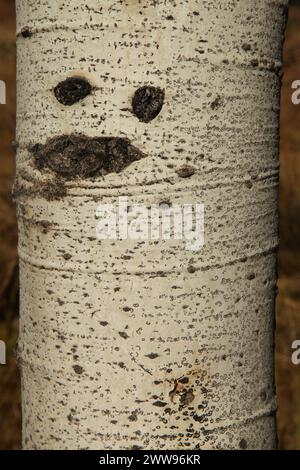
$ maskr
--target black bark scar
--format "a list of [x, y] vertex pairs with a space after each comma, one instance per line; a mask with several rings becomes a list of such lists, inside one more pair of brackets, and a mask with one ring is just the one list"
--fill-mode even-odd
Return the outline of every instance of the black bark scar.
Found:
[[137, 116], [140, 121], [147, 123], [153, 120], [160, 112], [164, 103], [165, 91], [157, 87], [149, 86], [144, 86], [135, 91], [132, 101], [132, 105], [133, 113]]
[[66, 106], [70, 106], [82, 100], [87, 96], [91, 94], [92, 90], [91, 84], [85, 79], [81, 77], [70, 77], [65, 80], [59, 83], [54, 89], [54, 94], [57, 100], [62, 104]]
[[59, 176], [67, 180], [72, 179], [77, 177], [84, 178], [95, 176], [102, 176], [114, 172], [119, 173], [131, 163], [147, 156], [130, 143], [129, 139], [114, 137], [107, 137], [91, 138], [81, 134], [72, 134], [55, 137], [49, 140], [44, 144], [37, 144], [30, 148], [30, 150], [34, 158], [35, 166], [41, 171], [45, 169], [50, 170]]

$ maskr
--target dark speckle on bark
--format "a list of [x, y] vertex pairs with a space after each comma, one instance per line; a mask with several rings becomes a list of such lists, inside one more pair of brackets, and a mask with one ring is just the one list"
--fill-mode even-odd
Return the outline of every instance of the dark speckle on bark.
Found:
[[241, 439], [239, 443], [239, 445], [240, 449], [241, 449], [245, 450], [247, 447], [247, 441], [245, 439]]
[[156, 400], [153, 404], [153, 406], [160, 407], [164, 407], [168, 404], [162, 401], [158, 400], [157, 402]]
[[84, 371], [84, 370], [81, 366], [77, 365], [74, 365], [73, 367], [73, 371], [74, 370], [76, 374], [81, 375]]
[[193, 176], [195, 172], [195, 168], [189, 165], [183, 165], [183, 166], [177, 169], [176, 172], [179, 177], [183, 178], [187, 178]]
[[151, 359], [154, 359], [160, 356], [156, 353], [151, 353], [145, 356]]
[[21, 34], [23, 38], [30, 38], [32, 36], [32, 32], [31, 31], [28, 27], [24, 27], [23, 29], [22, 27]]

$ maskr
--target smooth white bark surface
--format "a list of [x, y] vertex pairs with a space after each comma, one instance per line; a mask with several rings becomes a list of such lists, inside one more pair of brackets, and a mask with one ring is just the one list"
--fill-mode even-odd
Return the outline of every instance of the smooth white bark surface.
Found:
[[[24, 449], [231, 449], [246, 448], [269, 449], [275, 447], [275, 408], [273, 362], [273, 325], [276, 278], [278, 155], [279, 73], [287, 0], [110, 0], [100, 1], [17, 0], [18, 66], [18, 166], [15, 193], [18, 204], [21, 287], [21, 316], [19, 354], [22, 374], [23, 440]], [[185, 250], [182, 241], [99, 241], [96, 237], [96, 210], [98, 203], [116, 203], [118, 196], [128, 196], [129, 203], [155, 204], [160, 203], [205, 203], [205, 246], [197, 253]], [[90, 137], [125, 137], [146, 156], [118, 172], [101, 176], [63, 180], [53, 170], [37, 167], [30, 147], [55, 137], [77, 133]], [[146, 84], [165, 90], [163, 109], [152, 122], [140, 122], [132, 112], [130, 103], [136, 90]], [[71, 106], [60, 104], [52, 91], [58, 83], [72, 76], [87, 78], [93, 88], [91, 95]], [[180, 169], [188, 164], [195, 172], [189, 177], [180, 177]]]

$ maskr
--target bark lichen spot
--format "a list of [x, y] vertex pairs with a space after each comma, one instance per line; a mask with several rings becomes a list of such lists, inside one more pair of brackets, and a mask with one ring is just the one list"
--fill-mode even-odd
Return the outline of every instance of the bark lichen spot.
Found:
[[148, 86], [144, 86], [135, 91], [132, 101], [132, 106], [133, 112], [137, 117], [141, 121], [147, 123], [151, 121], [157, 117], [163, 107], [165, 94], [164, 90], [158, 87]]
[[85, 79], [81, 77], [70, 77], [65, 80], [60, 82], [54, 89], [54, 94], [57, 100], [62, 104], [66, 106], [70, 106], [82, 100], [87, 96], [91, 94], [92, 90], [91, 84]]
[[72, 134], [55, 137], [49, 140], [44, 144], [37, 144], [30, 148], [31, 153], [33, 154], [35, 166], [41, 171], [45, 169], [51, 170], [58, 176], [68, 180], [75, 178], [85, 178], [95, 176], [103, 176], [109, 173], [116, 172], [120, 172], [132, 162], [140, 159], [145, 156], [139, 149], [132, 145], [128, 139], [113, 137], [107, 137], [91, 138], [81, 134]]

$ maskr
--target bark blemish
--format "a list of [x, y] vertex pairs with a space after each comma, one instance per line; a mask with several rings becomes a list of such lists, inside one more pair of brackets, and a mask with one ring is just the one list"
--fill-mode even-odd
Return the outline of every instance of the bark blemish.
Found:
[[221, 107], [222, 103], [222, 101], [220, 95], [217, 95], [217, 96], [211, 104], [211, 106], [210, 104], [212, 110], [215, 110]]
[[168, 404], [160, 400], [156, 400], [158, 401], [153, 402], [153, 406], [160, 407], [164, 407]]
[[189, 265], [187, 269], [188, 273], [192, 274], [196, 272], [196, 268], [192, 265]]
[[[175, 403], [176, 399], [175, 401], [176, 396], [179, 396], [179, 402], [181, 407], [188, 406], [195, 398], [192, 388], [186, 389], [185, 386], [189, 381], [190, 380], [186, 377], [179, 380], [175, 380], [174, 386], [172, 390], [169, 392], [169, 396], [172, 403]], [[182, 380], [185, 379], [184, 381]]]
[[137, 421], [138, 417], [137, 416], [137, 410], [135, 410], [129, 415], [128, 420], [132, 422]]
[[40, 171], [47, 169], [53, 172], [58, 176], [66, 180], [77, 178], [86, 178], [94, 176], [102, 176], [114, 172], [119, 173], [132, 162], [140, 159], [146, 156], [139, 149], [132, 145], [128, 139], [115, 137], [107, 137], [91, 138], [81, 134], [72, 134], [55, 137], [49, 140], [44, 144], [37, 144], [30, 148], [30, 150], [34, 158], [34, 164]]
[[254, 280], [256, 276], [255, 277], [255, 273], [251, 272], [253, 273], [250, 273], [247, 277], [247, 278], [249, 281]]
[[23, 27], [21, 30], [21, 34], [23, 38], [30, 38], [32, 35], [32, 31], [27, 27]]
[[58, 200], [62, 198], [66, 195], [66, 191], [65, 187], [64, 182], [62, 179], [58, 178], [57, 180], [53, 181], [49, 181], [40, 185], [38, 192], [39, 195], [43, 195], [46, 199], [50, 201], [53, 200]]
[[176, 172], [179, 177], [183, 178], [187, 178], [193, 176], [196, 170], [195, 169], [195, 168], [189, 165], [183, 165], [183, 166], [177, 169]]
[[151, 353], [145, 356], [146, 357], [147, 357], [151, 359], [155, 359], [155, 358], [159, 357], [159, 354], [155, 353]]
[[243, 43], [245, 44], [242, 44], [242, 49], [245, 51], [250, 51], [251, 49], [251, 45], [247, 43]]
[[247, 441], [245, 439], [241, 439], [239, 443], [239, 445], [240, 449], [241, 449], [245, 450], [247, 447]]
[[82, 100], [87, 96], [91, 94], [92, 90], [92, 86], [87, 79], [80, 77], [70, 77], [65, 80], [58, 83], [58, 84], [54, 89], [54, 94], [57, 100], [62, 104], [66, 106], [70, 106]]
[[120, 331], [119, 334], [123, 339], [128, 339], [129, 337], [127, 333], [125, 332]]
[[79, 365], [74, 365], [73, 368], [74, 372], [79, 375], [81, 375], [84, 371], [84, 369]]
[[144, 86], [135, 91], [132, 101], [132, 105], [133, 113], [137, 116], [140, 121], [147, 123], [151, 121], [157, 117], [163, 107], [165, 94], [164, 90], [158, 87], [148, 86]]
[[193, 393], [192, 389], [188, 389], [190, 390], [187, 390], [181, 395], [180, 400], [180, 404], [183, 406], [187, 406], [192, 402], [194, 401], [195, 397], [194, 393]]
[[263, 399], [261, 400], [265, 402], [267, 399], [268, 395], [266, 390], [262, 390], [260, 394], [260, 398]]
[[187, 384], [189, 382], [189, 378], [185, 376], [185, 377], [180, 378], [178, 381], [179, 382], [182, 384]]
[[169, 396], [172, 403], [174, 403], [174, 400], [176, 395], [180, 389], [180, 385], [178, 383], [176, 379], [175, 382], [173, 389], [169, 392]]

